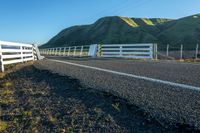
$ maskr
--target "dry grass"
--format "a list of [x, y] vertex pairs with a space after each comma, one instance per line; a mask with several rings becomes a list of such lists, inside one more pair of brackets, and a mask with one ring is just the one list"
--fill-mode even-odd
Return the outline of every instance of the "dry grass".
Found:
[[139, 26], [133, 19], [126, 17], [119, 17], [130, 26], [133, 27], [138, 27]]
[[31, 117], [32, 115], [32, 111], [24, 111], [23, 114], [23, 116], [26, 116]]
[[2, 78], [7, 74], [5, 73], [0, 72], [0, 78]]
[[6, 95], [13, 95], [14, 93], [14, 91], [8, 89], [4, 89], [0, 91], [0, 94], [8, 96]]
[[14, 84], [10, 81], [7, 81], [3, 83], [3, 87], [7, 87], [6, 88], [14, 86], [12, 85]]
[[120, 111], [120, 104], [119, 103], [115, 103], [111, 105], [113, 106], [112, 107], [118, 111]]
[[53, 123], [55, 123], [57, 121], [55, 117], [53, 117], [50, 113], [48, 116], [49, 121]]
[[0, 99], [0, 105], [7, 105], [15, 103], [15, 99], [12, 97], [6, 97], [2, 99]]
[[1, 132], [5, 131], [8, 127], [8, 124], [6, 122], [2, 121], [0, 121], [0, 132]]
[[184, 62], [192, 62], [190, 63], [196, 62], [200, 62], [200, 59], [187, 59], [183, 60], [180, 61]]

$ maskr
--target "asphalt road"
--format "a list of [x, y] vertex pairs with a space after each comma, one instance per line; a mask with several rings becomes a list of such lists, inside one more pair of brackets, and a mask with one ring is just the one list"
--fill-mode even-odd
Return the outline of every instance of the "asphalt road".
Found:
[[60, 60], [66, 62], [74, 63], [84, 65], [95, 67], [102, 69], [110, 70], [125, 73], [131, 75], [141, 76], [154, 79], [159, 80], [193, 86], [199, 89], [200, 85], [200, 64], [169, 62], [147, 61], [135, 60], [113, 59], [84, 58], [74, 58], [52, 57], [48, 57], [48, 60], [39, 61], [35, 66], [40, 69], [46, 69], [59, 74], [63, 75], [67, 75], [80, 81], [82, 85], [92, 88], [108, 92], [121, 97], [127, 100], [132, 104], [136, 105], [144, 109], [148, 112], [159, 121], [164, 124], [173, 125], [174, 123], [185, 124], [184, 126], [190, 125], [200, 129], [200, 91], [190, 89], [182, 87], [170, 85], [143, 79], [140, 79], [124, 75], [88, 68], [73, 65], [54, 61], [49, 59]]

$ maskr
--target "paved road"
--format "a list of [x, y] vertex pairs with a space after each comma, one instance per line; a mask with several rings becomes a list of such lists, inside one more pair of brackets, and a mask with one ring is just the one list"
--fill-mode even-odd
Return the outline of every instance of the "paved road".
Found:
[[120, 72], [122, 72], [137, 75], [148, 77], [165, 80], [174, 82], [179, 83], [181, 83], [195, 86], [200, 87], [200, 64], [196, 64], [186, 63], [173, 62], [165, 61], [160, 62], [152, 61], [146, 61], [117, 59], [108, 59], [104, 58], [104, 59], [80, 58], [73, 58], [53, 57], [49, 57], [49, 59], [54, 59], [68, 61], [75, 63], [92, 66], [100, 68], [103, 68]]
[[[48, 60], [40, 61], [36, 66], [41, 69], [45, 69], [50, 70], [54, 72], [69, 76], [78, 79], [82, 84], [82, 85], [96, 89], [105, 91], [124, 98], [130, 102], [142, 108], [151, 113], [153, 117], [163, 122], [172, 123], [182, 123], [189, 124], [196, 127], [200, 130], [200, 93], [197, 89], [200, 88], [200, 64], [194, 64], [171, 62], [140, 61], [133, 60], [115, 59], [103, 59], [81, 58], [48, 57]], [[172, 83], [177, 83], [182, 85], [186, 85], [186, 88], [174, 85], [165, 84], [135, 77], [134, 76], [138, 76], [158, 80], [160, 80]], [[196, 89], [188, 89], [187, 86], [198, 88]], [[61, 62], [51, 60], [51, 59], [63, 61], [68, 64]], [[91, 66], [87, 68], [81, 65]], [[111, 70], [111, 72], [107, 71], [102, 70]], [[74, 65], [69, 63], [76, 63]], [[131, 75], [134, 75], [132, 78]]]

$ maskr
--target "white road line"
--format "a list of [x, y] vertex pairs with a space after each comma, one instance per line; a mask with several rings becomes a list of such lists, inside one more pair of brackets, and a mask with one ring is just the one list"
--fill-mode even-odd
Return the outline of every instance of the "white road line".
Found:
[[185, 84], [176, 83], [168, 81], [166, 81], [158, 79], [151, 78], [142, 76], [140, 76], [132, 74], [125, 73], [111, 70], [107, 69], [106, 69], [95, 67], [84, 65], [79, 64], [65, 61], [56, 60], [52, 59], [49, 59], [47, 60], [52, 61], [66, 64], [80, 67], [85, 68], [87, 68], [100, 71], [106, 72], [119, 75], [123, 76], [127, 76], [133, 78], [144, 80], [154, 82], [168, 85], [172, 86], [177, 87], [188, 89], [194, 90], [196, 91], [200, 91], [200, 87], [197, 87]]

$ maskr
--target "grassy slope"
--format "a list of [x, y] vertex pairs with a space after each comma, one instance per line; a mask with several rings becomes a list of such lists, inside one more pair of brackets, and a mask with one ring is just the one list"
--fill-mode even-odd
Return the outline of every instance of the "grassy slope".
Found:
[[176, 46], [181, 43], [184, 44], [188, 44], [188, 48], [193, 44], [200, 43], [200, 15], [199, 14], [188, 17], [182, 18], [178, 20], [174, 20], [157, 18], [150, 19], [144, 18], [137, 18], [117, 17], [119, 16], [101, 18], [93, 24], [90, 25], [76, 26], [65, 29], [58, 34], [50, 40], [47, 44], [43, 45], [43, 47], [55, 47], [73, 45], [86, 45], [96, 43], [111, 43], [109, 44], [116, 43], [153, 43], [166, 44], [168, 43], [173, 44]]
[[50, 47], [54, 47], [72, 45], [80, 45], [96, 43], [131, 43], [150, 42], [157, 42], [157, 38], [153, 35], [160, 32], [159, 27], [158, 29], [155, 25], [164, 21], [164, 22], [169, 20], [165, 19], [151, 19], [153, 20], [142, 18], [144, 19], [135, 18], [137, 19], [131, 18], [120, 17], [114, 16], [116, 17], [107, 17], [99, 19], [98, 21], [91, 25], [76, 26], [65, 29], [59, 33], [59, 34], [54, 37], [45, 45], [43, 46]]
[[186, 44], [187, 48], [189, 48], [193, 45], [196, 45], [196, 43], [200, 43], [200, 14], [196, 14], [198, 15], [189, 16], [189, 17], [182, 18], [178, 20], [167, 23], [167, 24], [162, 28], [167, 29], [162, 32], [162, 33], [158, 35], [158, 40], [160, 40], [160, 42], [164, 44], [169, 43], [174, 44], [174, 47], [176, 47], [181, 44]]

